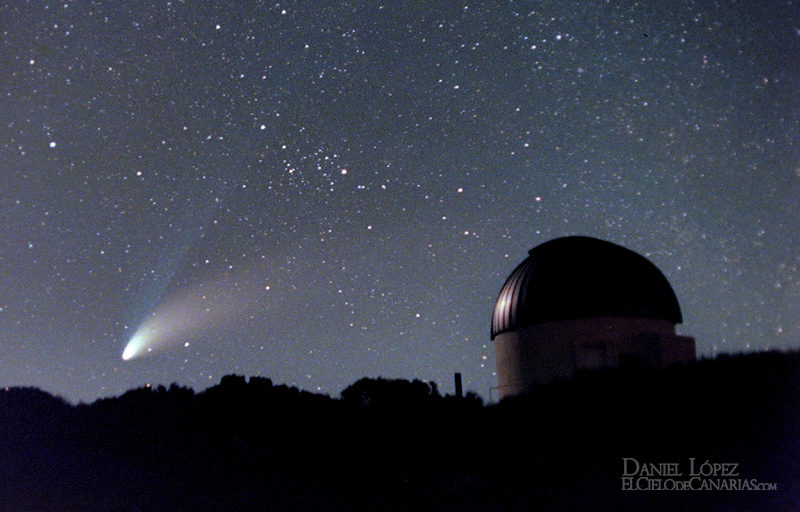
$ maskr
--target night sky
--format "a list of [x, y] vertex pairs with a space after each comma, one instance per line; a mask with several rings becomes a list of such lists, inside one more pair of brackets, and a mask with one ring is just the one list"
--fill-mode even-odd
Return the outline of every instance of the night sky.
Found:
[[[208, 387], [228, 373], [255, 375], [334, 395], [362, 376], [432, 379], [452, 393], [452, 373], [463, 372], [466, 387], [488, 398], [494, 379], [494, 356], [489, 334], [492, 305], [506, 277], [536, 244], [576, 233], [611, 240], [649, 257], [673, 284], [685, 317], [677, 332], [696, 337], [699, 356], [800, 346], [800, 4], [789, 1], [562, 2], [402, 2], [62, 1], [3, 1], [0, 20], [0, 385], [36, 386], [74, 401], [114, 395], [148, 383]], [[131, 360], [122, 360], [123, 349], [137, 333], [149, 340]]]

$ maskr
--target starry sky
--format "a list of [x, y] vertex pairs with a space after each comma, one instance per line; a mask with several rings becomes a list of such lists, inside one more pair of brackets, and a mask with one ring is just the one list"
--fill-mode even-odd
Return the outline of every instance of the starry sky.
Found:
[[[699, 355], [800, 347], [800, 8], [796, 1], [678, 1], [406, 2], [116, 1], [28, 0], [0, 4], [0, 385], [36, 386], [74, 401], [90, 401], [148, 383], [208, 387], [228, 373], [255, 375], [333, 395], [362, 376], [432, 379], [452, 393], [452, 373], [462, 372], [467, 387], [486, 397], [495, 383], [493, 347], [488, 334], [493, 303], [505, 279], [536, 244], [574, 233], [608, 239], [649, 257], [674, 285], [685, 318], [677, 332], [695, 336]], [[124, 362], [121, 356], [129, 340], [146, 324], [156, 325], [163, 338], [151, 352]]]

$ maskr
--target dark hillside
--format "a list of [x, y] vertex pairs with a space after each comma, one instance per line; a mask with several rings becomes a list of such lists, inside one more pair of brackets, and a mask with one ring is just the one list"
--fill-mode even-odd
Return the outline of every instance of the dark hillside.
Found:
[[[798, 510], [800, 480], [800, 355], [794, 352], [724, 356], [656, 373], [606, 371], [579, 373], [575, 378], [543, 386], [528, 395], [485, 406], [475, 394], [462, 399], [441, 395], [435, 386], [419, 381], [361, 379], [343, 392], [341, 399], [312, 394], [256, 377], [225, 376], [219, 384], [200, 393], [178, 386], [134, 389], [120, 396], [77, 407], [32, 388], [13, 388], [0, 393], [0, 511], [361, 510]], [[715, 464], [737, 463], [735, 476], [718, 469], [695, 480], [697, 486], [704, 481], [776, 484], [776, 490], [622, 490], [625, 457], [629, 467], [671, 463], [682, 475], [647, 478], [640, 470], [635, 477], [646, 485], [682, 485], [691, 470], [713, 469]]]

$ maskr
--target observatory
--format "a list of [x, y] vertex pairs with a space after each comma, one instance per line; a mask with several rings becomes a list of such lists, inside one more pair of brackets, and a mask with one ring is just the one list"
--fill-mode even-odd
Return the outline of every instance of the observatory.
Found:
[[570, 236], [546, 242], [529, 251], [529, 256], [510, 275], [503, 286], [495, 303], [491, 326], [491, 336], [495, 344], [499, 397], [504, 397], [525, 392], [535, 383], [546, 383], [557, 377], [568, 377], [580, 369], [612, 367], [664, 368], [673, 363], [695, 360], [695, 338], [675, 334], [675, 324], [683, 322], [680, 308], [672, 287], [658, 268], [643, 256], [610, 242], [584, 236]]

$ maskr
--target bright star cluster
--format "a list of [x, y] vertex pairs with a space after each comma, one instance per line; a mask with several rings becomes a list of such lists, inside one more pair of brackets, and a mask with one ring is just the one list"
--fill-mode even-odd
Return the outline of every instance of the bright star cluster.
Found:
[[700, 355], [800, 346], [800, 9], [790, 1], [720, 3], [707, 0], [676, 2], [342, 2], [33, 0], [0, 4], [0, 324], [0, 385], [35, 385], [73, 400], [92, 400], [150, 382], [205, 387], [228, 373], [259, 375], [332, 395], [364, 375], [432, 379], [448, 391], [454, 371], [463, 373], [466, 386], [488, 397], [495, 369], [489, 327], [493, 302], [506, 277], [533, 246], [555, 237], [580, 233], [609, 240], [646, 255], [663, 271], [676, 290], [686, 320], [678, 332], [695, 336]]

